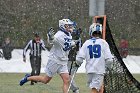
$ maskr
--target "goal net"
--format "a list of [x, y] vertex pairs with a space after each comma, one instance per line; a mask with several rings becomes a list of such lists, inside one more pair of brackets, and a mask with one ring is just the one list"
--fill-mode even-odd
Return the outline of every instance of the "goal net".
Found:
[[104, 80], [104, 93], [140, 93], [140, 84], [132, 75], [129, 71], [127, 67], [126, 66], [123, 61], [115, 44], [111, 33], [111, 30], [107, 21], [106, 28], [106, 41], [108, 42], [111, 49], [111, 52], [114, 54], [115, 58], [111, 68], [106, 69], [106, 72]]

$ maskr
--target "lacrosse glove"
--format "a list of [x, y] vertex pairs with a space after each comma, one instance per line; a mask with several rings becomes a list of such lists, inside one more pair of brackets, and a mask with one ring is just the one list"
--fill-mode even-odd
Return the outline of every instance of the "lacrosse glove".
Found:
[[74, 62], [73, 67], [74, 67], [78, 68], [82, 65], [77, 63], [77, 62]]
[[54, 35], [55, 33], [53, 28], [52, 27], [48, 30], [47, 35], [47, 36], [49, 40], [53, 40], [54, 39]]

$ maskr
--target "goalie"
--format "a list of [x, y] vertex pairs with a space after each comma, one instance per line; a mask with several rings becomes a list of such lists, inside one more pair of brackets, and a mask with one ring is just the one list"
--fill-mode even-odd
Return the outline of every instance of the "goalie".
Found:
[[107, 63], [109, 65], [111, 61], [112, 63], [113, 57], [110, 51], [108, 43], [104, 40], [100, 38], [102, 33], [102, 25], [97, 23], [93, 23], [90, 27], [89, 32], [90, 37], [91, 37], [90, 39], [85, 41], [85, 42], [81, 48], [77, 56], [76, 57], [76, 65], [79, 66], [82, 64], [84, 59], [86, 60], [86, 67], [85, 65], [87, 76], [88, 76], [88, 80], [87, 83], [90, 88], [91, 88], [91, 92], [89, 93], [99, 93], [99, 91], [101, 88], [103, 82], [105, 70], [105, 64]]

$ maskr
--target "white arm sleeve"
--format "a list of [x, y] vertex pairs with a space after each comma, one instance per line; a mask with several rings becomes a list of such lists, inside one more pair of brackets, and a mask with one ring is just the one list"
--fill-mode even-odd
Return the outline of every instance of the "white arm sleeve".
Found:
[[105, 50], [104, 51], [105, 55], [104, 53], [105, 57], [105, 67], [111, 68], [111, 67], [113, 63], [113, 58], [114, 58], [112, 54], [111, 53], [108, 43], [105, 41], [104, 44], [104, 48]]
[[76, 61], [78, 65], [81, 65], [82, 64], [84, 59], [85, 59], [86, 55], [86, 48], [85, 50], [86, 45], [85, 47], [86, 44], [84, 43], [82, 47], [80, 49], [76, 57]]
[[52, 45], [53, 43], [53, 39], [52, 41], [47, 33], [47, 42]]

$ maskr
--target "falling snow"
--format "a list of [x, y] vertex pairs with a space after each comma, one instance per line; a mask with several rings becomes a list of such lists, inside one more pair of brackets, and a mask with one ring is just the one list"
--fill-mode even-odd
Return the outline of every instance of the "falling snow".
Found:
[[[46, 39], [46, 33], [49, 27], [54, 27], [56, 31], [58, 28], [58, 20], [64, 18], [71, 18], [71, 19], [76, 21], [78, 25], [79, 28], [80, 26], [83, 30], [83, 39], [85, 40], [88, 36], [88, 28], [92, 21], [92, 19], [89, 15], [89, 0], [38, 0], [0, 0], [0, 45], [4, 37], [10, 36], [13, 41], [16, 47], [18, 47], [22, 48], [29, 39], [32, 38], [32, 33], [38, 30], [41, 34], [42, 38]], [[122, 36], [125, 36], [130, 42], [130, 47], [136, 48], [140, 48], [140, 43], [138, 43], [140, 39], [140, 34], [139, 30], [140, 24], [140, 0], [106, 0], [105, 4], [105, 13], [107, 17], [112, 33], [117, 44]]]

